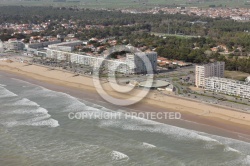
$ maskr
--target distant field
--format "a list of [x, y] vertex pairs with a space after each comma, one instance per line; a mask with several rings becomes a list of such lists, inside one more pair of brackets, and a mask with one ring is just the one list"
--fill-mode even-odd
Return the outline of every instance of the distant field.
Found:
[[225, 77], [230, 79], [234, 79], [242, 81], [246, 79], [246, 76], [247, 78], [250, 74], [248, 73], [241, 72], [237, 71], [225, 71]]
[[214, 1], [208, 0], [200, 0], [200, 2], [197, 2], [197, 0], [67, 0], [67, 2], [55, 2], [52, 0], [1, 0], [0, 5], [14, 5], [35, 6], [59, 6], [57, 7], [64, 6], [75, 6], [85, 8], [148, 8], [158, 6], [162, 7], [163, 6], [171, 5], [180, 6], [192, 6], [205, 7], [209, 7], [209, 5], [214, 5], [218, 6], [220, 5], [224, 7], [226, 6], [229, 7], [250, 7], [250, 3], [246, 6], [247, 0], [212, 0]]
[[151, 34], [157, 36], [167, 37], [171, 36], [181, 38], [199, 38], [199, 36], [194, 36], [186, 35], [174, 34], [160, 33], [156, 33], [152, 32]]

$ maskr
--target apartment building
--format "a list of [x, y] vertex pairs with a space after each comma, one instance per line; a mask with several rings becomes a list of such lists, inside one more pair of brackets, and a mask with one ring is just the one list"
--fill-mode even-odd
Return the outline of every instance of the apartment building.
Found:
[[74, 53], [66, 52], [47, 48], [47, 57], [63, 61], [69, 61], [73, 63], [81, 64], [90, 66], [94, 68], [96, 67], [100, 67], [102, 65], [110, 71], [116, 71], [118, 72], [130, 74], [135, 73], [152, 73], [157, 70], [157, 53], [155, 52], [142, 52], [131, 54], [127, 54], [125, 59], [107, 59], [102, 56], [97, 56], [83, 55]]
[[19, 41], [15, 38], [11, 39], [8, 40], [8, 41], [4, 43], [4, 47], [8, 50], [10, 51], [14, 51], [23, 50], [25, 45], [24, 44], [23, 42]]
[[219, 93], [223, 93], [224, 94], [236, 96], [244, 98], [246, 98], [250, 99], [250, 86], [249, 82], [245, 82], [228, 79], [215, 77], [208, 77], [210, 78], [205, 78], [205, 90], [212, 91]]
[[83, 42], [79, 40], [76, 41], [66, 42], [56, 44], [48, 45], [48, 48], [51, 49], [52, 49], [60, 51], [72, 52], [74, 50], [75, 46], [77, 46], [83, 44]]
[[157, 53], [155, 52], [136, 52], [138, 53], [131, 54], [127, 54], [126, 57], [126, 61], [125, 61], [128, 66], [130, 74], [131, 73], [143, 73], [147, 72], [154, 73], [157, 69]]
[[39, 42], [35, 43], [25, 44], [25, 48], [28, 49], [28, 48], [37, 49], [47, 47], [50, 45], [55, 44], [61, 43], [61, 41], [60, 40], [57, 40], [53, 41]]
[[205, 84], [205, 79], [209, 77], [217, 77], [222, 78], [224, 77], [225, 63], [226, 62], [214, 62], [216, 63], [211, 63], [203, 65], [196, 65], [195, 74], [195, 83], [196, 87], [199, 87], [204, 88]]

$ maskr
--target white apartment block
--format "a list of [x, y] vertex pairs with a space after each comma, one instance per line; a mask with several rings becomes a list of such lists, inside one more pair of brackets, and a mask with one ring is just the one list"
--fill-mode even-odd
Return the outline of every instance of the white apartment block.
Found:
[[215, 77], [208, 77], [210, 78], [205, 78], [205, 90], [212, 91], [219, 93], [223, 93], [224, 94], [236, 96], [244, 98], [246, 98], [250, 99], [250, 84], [249, 82], [245, 82], [228, 79]]
[[4, 43], [4, 47], [8, 50], [10, 51], [14, 51], [23, 50], [25, 46], [23, 42], [19, 41], [13, 41], [9, 40], [9, 41]]
[[224, 77], [225, 63], [226, 62], [214, 62], [216, 63], [211, 63], [203, 65], [196, 65], [195, 74], [195, 83], [196, 87], [200, 87], [204, 88], [205, 84], [205, 79], [209, 77], [218, 77], [222, 78]]
[[35, 43], [25, 44], [25, 48], [28, 49], [28, 48], [37, 49], [47, 47], [50, 45], [55, 44], [61, 43], [61, 41], [60, 40], [56, 40], [54, 41], [50, 41]]
[[[101, 56], [96, 56], [98, 57], [87, 55], [83, 55], [67, 52], [56, 50], [51, 49], [47, 49], [47, 57], [63, 61], [68, 61], [74, 63], [90, 66], [94, 68], [95, 67], [99, 67], [102, 65], [110, 71], [117, 72], [125, 73], [129, 74], [136, 73], [149, 73], [153, 72], [157, 70], [157, 53], [155, 52], [141, 52], [133, 54], [127, 54], [125, 60], [121, 60], [105, 59], [105, 58]], [[142, 60], [144, 59], [145, 61]]]
[[139, 53], [131, 54], [127, 54], [126, 59], [126, 63], [130, 69], [131, 71], [129, 72], [134, 73], [143, 73], [147, 72], [154, 73], [156, 70], [157, 72], [157, 56], [158, 56], [156, 52], [137, 52]]

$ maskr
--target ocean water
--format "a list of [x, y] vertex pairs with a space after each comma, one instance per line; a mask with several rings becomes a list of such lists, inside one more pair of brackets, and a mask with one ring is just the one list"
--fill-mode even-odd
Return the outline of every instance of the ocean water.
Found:
[[80, 100], [67, 94], [49, 90], [45, 88], [16, 79], [3, 76], [0, 76], [0, 166], [69, 166], [139, 166], [227, 166], [250, 166], [250, 143], [245, 142], [177, 127], [139, 118], [120, 119], [118, 120], [112, 119], [86, 118], [83, 120], [71, 120], [67, 117], [69, 112], [83, 112], [87, 113], [100, 112], [110, 113], [113, 116], [118, 116], [123, 117], [123, 110], [112, 110], [98, 104]]

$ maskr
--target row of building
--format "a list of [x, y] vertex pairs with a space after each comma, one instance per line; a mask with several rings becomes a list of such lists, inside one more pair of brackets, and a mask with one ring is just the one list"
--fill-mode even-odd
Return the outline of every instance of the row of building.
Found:
[[[149, 73], [147, 72], [154, 73], [157, 69], [157, 52], [142, 52], [136, 51], [132, 49], [134, 53], [126, 54], [126, 56], [118, 59], [112, 59], [109, 57], [103, 55], [97, 54], [84, 53], [83, 55], [78, 53], [73, 53], [77, 47], [87, 43], [79, 40], [67, 42], [62, 42], [59, 40], [47, 41], [35, 43], [30, 43], [24, 44], [23, 42], [13, 38], [4, 43], [0, 41], [0, 51], [14, 51], [25, 50], [29, 53], [38, 55], [40, 56], [58, 60], [61, 61], [67, 61], [73, 63], [91, 66], [92, 67], [98, 67], [102, 64], [104, 67], [108, 67], [108, 71], [115, 71], [123, 73]], [[132, 46], [127, 46], [125, 49], [126, 52], [128, 48], [131, 51], [130, 47]]]
[[92, 56], [85, 54], [85, 55], [74, 53], [57, 50], [49, 49], [47, 49], [46, 56], [47, 57], [53, 59], [55, 59], [61, 61], [67, 61], [73, 63], [89, 66], [94, 68], [98, 68], [102, 66], [106, 68], [110, 71], [115, 71], [128, 74], [141, 73], [155, 72], [157, 69], [157, 53], [155, 52], [142, 52], [132, 53], [126, 54], [126, 58], [121, 60], [117, 59], [113, 59], [105, 58], [102, 56]]
[[51, 22], [41, 22], [43, 23], [35, 24], [18, 24], [8, 23], [4, 23], [0, 24], [0, 29], [4, 29], [13, 30], [15, 34], [21, 34], [19, 33], [26, 34], [30, 34], [35, 32], [39, 32], [43, 31], [47, 29], [50, 23]]
[[76, 46], [82, 44], [82, 41], [75, 41], [73, 42], [67, 42], [49, 45], [45, 52], [43, 51], [38, 51], [38, 55], [44, 56], [51, 59], [55, 59], [61, 61], [65, 61], [78, 64], [89, 66], [95, 68], [100, 68], [100, 66], [106, 68], [110, 71], [115, 71], [128, 74], [141, 73], [152, 73], [156, 71], [157, 69], [157, 53], [155, 52], [140, 52], [128, 53], [124, 58], [118, 59], [112, 59], [106, 55], [98, 55], [92, 56], [94, 55], [88, 55], [87, 53], [81, 54], [72, 52]]
[[12, 38], [7, 41], [5, 42], [0, 41], [0, 50], [2, 47], [2, 50], [7, 51], [18, 51], [25, 50], [29, 51], [30, 48], [30, 50], [35, 49], [37, 49], [47, 47], [50, 45], [60, 43], [62, 42], [59, 40], [54, 40], [41, 42], [35, 43], [26, 43], [26, 45], [23, 41], [19, 40], [15, 39], [17, 38]]
[[[248, 8], [234, 8], [218, 7], [214, 8], [214, 7], [209, 8], [189, 7], [158, 7], [144, 11], [138, 11], [135, 9], [127, 9], [121, 10], [122, 12], [127, 13], [136, 13], [134, 14], [141, 13], [150, 13], [154, 14], [162, 12], [166, 14], [175, 14], [192, 15], [203, 16], [213, 18], [228, 18], [239, 21], [249, 21], [250, 19], [250, 9]], [[246, 3], [250, 4], [249, 1], [246, 1]]]
[[16, 39], [10, 39], [4, 43], [0, 41], [0, 52], [7, 51], [13, 51], [26, 50], [28, 53], [61, 61], [65, 61], [73, 63], [85, 65], [93, 67], [99, 67], [103, 65], [102, 67], [106, 67], [110, 71], [115, 71], [123, 73], [154, 73], [157, 69], [157, 52], [141, 52], [137, 49], [130, 49], [131, 46], [126, 46], [125, 51], [130, 50], [134, 53], [125, 54], [127, 56], [117, 59], [112, 59], [106, 55], [101, 55], [86, 53], [81, 54], [77, 53], [74, 53], [76, 47], [86, 43], [79, 40], [67, 42], [61, 42], [60, 40], [48, 41], [36, 43], [30, 43], [24, 44], [23, 42]]
[[215, 93], [221, 93], [234, 96], [238, 96], [243, 98], [247, 98], [250, 99], [250, 82], [237, 81], [235, 80], [223, 78], [214, 77], [210, 77], [205, 79], [205, 90], [217, 92]]
[[166, 58], [162, 57], [158, 57], [157, 61], [159, 66], [164, 67], [171, 65], [176, 65], [181, 67], [190, 66], [192, 65], [192, 63], [188, 63], [183, 61], [177, 60], [170, 60]]
[[212, 63], [203, 65], [198, 65], [196, 66], [195, 77], [195, 85], [198, 87], [206, 89], [204, 90], [212, 91], [217, 93], [221, 93], [229, 95], [241, 97], [250, 99], [250, 77], [246, 78], [246, 82], [229, 79], [224, 78], [225, 62], [214, 62], [216, 63]]

